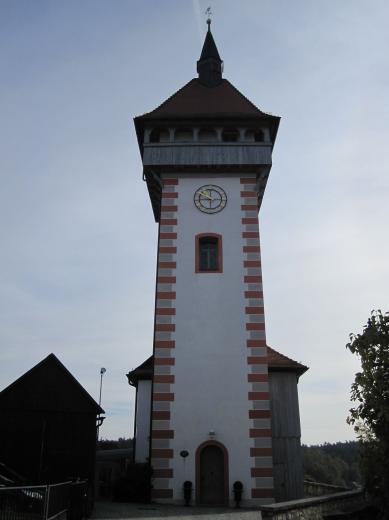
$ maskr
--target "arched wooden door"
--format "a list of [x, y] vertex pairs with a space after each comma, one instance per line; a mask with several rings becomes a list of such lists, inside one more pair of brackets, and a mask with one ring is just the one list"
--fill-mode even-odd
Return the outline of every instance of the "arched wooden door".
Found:
[[206, 443], [199, 447], [197, 459], [197, 497], [198, 503], [206, 505], [225, 505], [228, 501], [227, 451], [218, 443]]

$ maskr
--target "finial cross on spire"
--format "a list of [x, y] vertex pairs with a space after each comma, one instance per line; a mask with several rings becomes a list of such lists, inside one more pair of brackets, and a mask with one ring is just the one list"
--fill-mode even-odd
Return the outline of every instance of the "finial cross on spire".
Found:
[[206, 22], [208, 26], [208, 31], [210, 31], [211, 19], [212, 14], [211, 7], [208, 7], [205, 12], [207, 18]]
[[219, 85], [222, 81], [222, 75], [223, 63], [220, 57], [213, 37], [210, 29], [211, 19], [211, 9], [209, 6], [205, 12], [207, 16], [208, 31], [205, 36], [204, 44], [201, 53], [200, 58], [197, 63], [197, 71], [199, 74], [199, 80], [201, 84], [210, 87]]

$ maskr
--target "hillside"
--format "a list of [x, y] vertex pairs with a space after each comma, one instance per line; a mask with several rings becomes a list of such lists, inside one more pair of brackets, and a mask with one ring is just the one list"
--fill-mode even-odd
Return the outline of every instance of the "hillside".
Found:
[[302, 446], [303, 454], [305, 479], [340, 486], [351, 487], [356, 483], [362, 483], [361, 473], [359, 467], [359, 444], [355, 441], [339, 442], [334, 444], [326, 443], [322, 445]]

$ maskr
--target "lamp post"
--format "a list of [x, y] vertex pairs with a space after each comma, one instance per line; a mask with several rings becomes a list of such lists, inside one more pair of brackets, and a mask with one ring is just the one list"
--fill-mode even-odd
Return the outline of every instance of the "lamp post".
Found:
[[[99, 399], [99, 406], [101, 406], [102, 387], [103, 377], [104, 373], [105, 375], [106, 370], [103, 366], [100, 370], [100, 380]], [[99, 428], [103, 421], [104, 420], [100, 420], [100, 414], [99, 416], [97, 430], [97, 442], [99, 438]]]
[[100, 370], [100, 383], [99, 400], [99, 407], [101, 404], [102, 386], [103, 376], [106, 371], [106, 370], [103, 366]]

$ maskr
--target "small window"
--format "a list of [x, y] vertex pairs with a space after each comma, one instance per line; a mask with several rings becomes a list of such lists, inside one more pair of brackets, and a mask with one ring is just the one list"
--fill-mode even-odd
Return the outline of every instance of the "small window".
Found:
[[199, 260], [199, 267], [201, 271], [214, 271], [218, 269], [218, 239], [214, 237], [204, 237], [200, 239], [199, 244], [200, 257]]
[[254, 133], [254, 141], [257, 142], [264, 142], [265, 140], [265, 136], [263, 130], [256, 130]]
[[170, 140], [169, 131], [166, 129], [158, 128], [154, 128], [150, 133], [149, 141], [152, 143], [167, 142]]
[[212, 128], [200, 128], [198, 135], [198, 140], [201, 142], [216, 142], [217, 140], [217, 136], [216, 131]]
[[222, 133], [222, 141], [225, 142], [237, 142], [239, 134], [237, 129], [235, 128], [225, 128]]
[[265, 140], [265, 136], [263, 130], [259, 129], [255, 130], [247, 130], [245, 136], [245, 140], [251, 142], [264, 142]]
[[179, 128], [181, 129], [176, 129], [175, 134], [175, 141], [178, 142], [189, 142], [193, 141], [193, 132], [191, 128]]
[[221, 236], [216, 234], [204, 234], [196, 236], [196, 272], [222, 272], [222, 259]]

